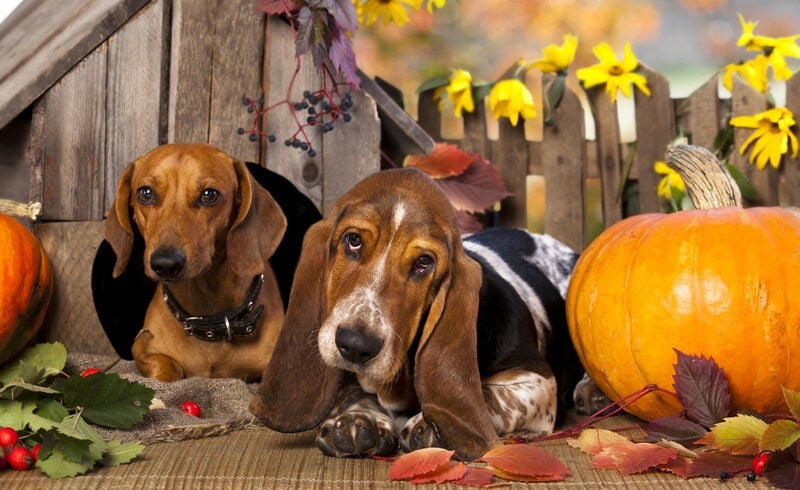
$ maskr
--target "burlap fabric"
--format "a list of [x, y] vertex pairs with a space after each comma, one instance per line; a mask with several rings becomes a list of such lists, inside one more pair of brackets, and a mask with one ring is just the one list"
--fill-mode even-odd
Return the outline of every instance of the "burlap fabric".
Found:
[[[69, 354], [67, 372], [77, 373], [87, 367], [96, 366], [143, 383], [153, 388], [164, 407], [151, 410], [140, 424], [127, 431], [102, 430], [105, 438], [145, 442], [148, 446], [134, 462], [116, 467], [96, 469], [85, 475], [63, 480], [50, 480], [38, 470], [19, 472], [11, 470], [0, 471], [0, 489], [177, 489], [286, 489], [457, 488], [453, 486], [416, 485], [388, 480], [389, 463], [370, 459], [338, 459], [324, 456], [314, 445], [314, 433], [281, 434], [263, 427], [251, 417], [247, 408], [255, 385], [232, 379], [207, 379], [195, 378], [167, 384], [143, 378], [137, 372], [132, 362], [104, 356]], [[564, 482], [539, 484], [510, 483], [503, 488], [528, 488], [534, 486], [555, 488], [690, 489], [713, 488], [769, 488], [763, 479], [752, 485], [741, 476], [722, 483], [716, 478], [699, 478], [686, 481], [666, 473], [656, 472], [620, 477], [616, 471], [592, 469], [590, 458], [560, 440], [537, 443], [566, 464], [572, 473]], [[619, 416], [600, 423], [602, 427], [626, 430], [626, 434], [635, 436], [637, 420], [629, 416]], [[182, 413], [179, 405], [186, 399], [194, 399], [204, 410], [200, 420]]]

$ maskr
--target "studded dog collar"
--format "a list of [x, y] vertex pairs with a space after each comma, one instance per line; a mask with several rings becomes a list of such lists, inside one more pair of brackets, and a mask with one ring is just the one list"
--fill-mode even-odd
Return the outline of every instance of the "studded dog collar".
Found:
[[254, 277], [247, 296], [243, 304], [237, 308], [213, 315], [195, 316], [189, 314], [181, 307], [169, 290], [166, 284], [162, 284], [164, 301], [177, 320], [183, 325], [185, 333], [203, 340], [212, 341], [224, 339], [231, 341], [233, 337], [251, 335], [256, 332], [257, 323], [264, 309], [264, 305], [254, 306], [265, 277], [261, 274]]

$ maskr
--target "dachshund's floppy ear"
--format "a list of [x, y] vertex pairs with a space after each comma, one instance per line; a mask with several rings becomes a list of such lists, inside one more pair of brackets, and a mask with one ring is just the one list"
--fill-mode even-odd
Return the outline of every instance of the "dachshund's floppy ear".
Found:
[[[235, 161], [234, 166], [238, 183], [239, 205], [235, 219], [228, 234], [227, 250], [236, 252], [227, 254], [235, 273], [245, 276], [251, 276], [263, 272], [264, 264], [263, 257], [270, 257], [281, 242], [287, 226], [286, 218], [276, 201], [262, 186], [256, 183], [243, 162]], [[268, 232], [264, 232], [264, 223], [266, 223]]]
[[500, 442], [493, 425], [482, 394], [481, 379], [477, 362], [477, 334], [476, 327], [482, 275], [480, 265], [465, 254], [458, 242], [449, 275], [440, 287], [435, 297], [423, 330], [419, 349], [416, 356], [415, 377], [414, 383], [425, 419], [437, 428], [440, 441], [467, 460], [478, 458]]
[[131, 183], [135, 163], [131, 163], [125, 170], [120, 178], [114, 203], [111, 208], [106, 218], [104, 227], [106, 240], [111, 246], [116, 256], [116, 262], [111, 276], [115, 278], [121, 275], [127, 268], [134, 240], [134, 234], [131, 216], [130, 202], [131, 196]]
[[269, 428], [283, 432], [297, 432], [307, 430], [317, 426], [333, 407], [343, 379], [343, 371], [330, 367], [324, 363], [319, 352], [317, 336], [325, 309], [324, 283], [330, 250], [329, 245], [332, 229], [329, 219], [318, 222], [309, 228], [304, 238], [301, 255], [295, 275], [286, 316], [269, 364], [250, 404], [250, 410]]

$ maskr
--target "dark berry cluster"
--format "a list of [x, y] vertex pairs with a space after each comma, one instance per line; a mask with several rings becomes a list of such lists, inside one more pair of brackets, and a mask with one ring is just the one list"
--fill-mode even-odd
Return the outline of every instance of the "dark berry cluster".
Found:
[[[254, 123], [250, 129], [239, 128], [236, 132], [240, 135], [247, 134], [251, 141], [258, 141], [260, 137], [265, 135], [259, 128], [258, 122], [263, 114], [282, 104], [286, 104], [291, 112], [297, 125], [296, 131], [288, 138], [283, 141], [285, 145], [308, 153], [309, 157], [315, 157], [317, 153], [311, 143], [306, 130], [312, 127], [319, 127], [323, 134], [332, 131], [336, 122], [340, 119], [345, 122], [350, 122], [352, 118], [350, 111], [354, 105], [350, 91], [340, 94], [337, 86], [335, 90], [330, 91], [323, 88], [313, 92], [309, 90], [304, 91], [302, 100], [295, 102], [285, 100], [265, 108], [263, 97], [255, 101], [247, 97], [243, 97], [243, 103], [247, 108], [247, 112], [255, 114]], [[275, 134], [267, 134], [267, 140], [273, 144], [276, 140]]]

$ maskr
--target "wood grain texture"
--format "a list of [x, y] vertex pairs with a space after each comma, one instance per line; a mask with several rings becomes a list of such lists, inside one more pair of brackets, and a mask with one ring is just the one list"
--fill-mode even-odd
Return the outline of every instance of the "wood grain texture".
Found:
[[0, 52], [4, 54], [0, 59], [0, 127], [4, 126], [98, 46], [149, 0], [73, 0], [66, 2], [59, 0], [25, 0], [0, 26]]
[[168, 81], [167, 72], [161, 68], [167, 64], [168, 50], [167, 34], [169, 0], [153, 0], [110, 37], [108, 42], [107, 125], [105, 163], [104, 211], [107, 212], [114, 201], [117, 183], [123, 171], [130, 162], [159, 145], [165, 138], [167, 110], [163, 102]]
[[84, 221], [102, 219], [104, 208], [105, 170], [106, 96], [107, 47], [104, 43], [78, 64], [47, 92], [44, 118], [43, 179], [43, 218], [47, 220]]
[[692, 93], [686, 101], [686, 117], [687, 123], [685, 128], [691, 136], [691, 143], [711, 150], [721, 126], [722, 112], [719, 104], [718, 91], [719, 78], [714, 76]]
[[585, 201], [584, 197], [586, 168], [585, 164], [586, 158], [584, 117], [580, 102], [573, 90], [567, 89], [558, 107], [552, 109], [551, 116], [552, 124], [544, 125], [541, 148], [542, 162], [542, 173], [545, 179], [545, 232], [560, 240], [576, 251], [582, 251], [585, 245]]
[[635, 91], [636, 131], [636, 149], [633, 166], [637, 166], [640, 212], [656, 212], [660, 210], [659, 197], [657, 193], [657, 187], [660, 177], [654, 170], [655, 161], [663, 161], [667, 146], [676, 137], [675, 126], [675, 118], [668, 80], [662, 75], [641, 64], [639, 69], [647, 78], [647, 83], [651, 92], [649, 98], [640, 91]]
[[[501, 202], [500, 224], [504, 226], [526, 228], [527, 224], [527, 187], [526, 183], [528, 171], [528, 143], [525, 138], [524, 121], [520, 118], [517, 126], [512, 126], [508, 119], [504, 118], [499, 121], [499, 140], [492, 141], [491, 162], [498, 170], [509, 192], [513, 194], [513, 198], [507, 198]], [[502, 141], [502, 146], [498, 145], [499, 141]]]
[[[782, 205], [794, 206], [796, 207], [800, 206], [800, 151], [793, 157], [791, 146], [788, 153], [783, 156], [782, 167], [783, 176], [786, 186], [786, 192], [785, 203], [781, 202]], [[786, 106], [795, 116], [796, 122], [800, 117], [800, 76], [796, 75], [786, 83]]]
[[597, 162], [601, 184], [603, 221], [605, 228], [621, 220], [623, 216], [621, 203], [619, 198], [622, 180], [621, 174], [620, 135], [616, 106], [602, 87], [597, 87], [588, 90], [588, 95], [593, 111], [595, 124], [597, 155]]
[[91, 288], [91, 270], [96, 250], [103, 237], [103, 221], [93, 221], [92, 222], [54, 223], [42, 223], [35, 225], [34, 230], [52, 263], [54, 280], [54, 292], [41, 333], [47, 341], [58, 340], [63, 343], [69, 352], [83, 352], [104, 355], [117, 356], [104, 332], [95, 311]]

